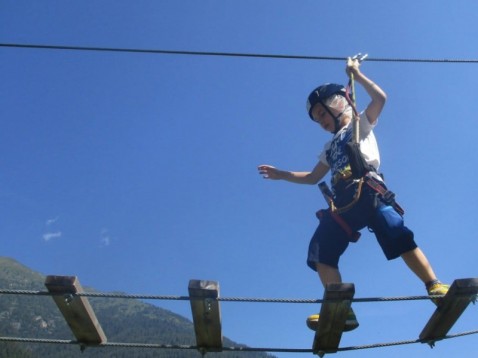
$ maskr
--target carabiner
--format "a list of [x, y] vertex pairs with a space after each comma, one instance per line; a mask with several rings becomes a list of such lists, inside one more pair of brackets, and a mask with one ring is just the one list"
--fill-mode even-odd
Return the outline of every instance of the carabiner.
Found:
[[352, 57], [352, 60], [358, 60], [359, 63], [363, 62], [368, 56], [368, 54], [361, 55], [363, 54], [359, 53]]

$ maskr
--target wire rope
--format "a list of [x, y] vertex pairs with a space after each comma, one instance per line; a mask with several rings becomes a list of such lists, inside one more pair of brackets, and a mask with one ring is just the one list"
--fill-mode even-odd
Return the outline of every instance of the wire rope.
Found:
[[[122, 342], [106, 342], [99, 345], [92, 345], [91, 347], [104, 348], [102, 347], [125, 348], [160, 349], [193, 350], [203, 350], [202, 347], [191, 345], [178, 345], [164, 344], [144, 343]], [[230, 347], [222, 347], [222, 351], [249, 352], [291, 353], [314, 353], [313, 349], [269, 347], [256, 347], [232, 346]], [[72, 345], [77, 345], [84, 348], [87, 347], [84, 343], [72, 340], [13, 337], [0, 337], [0, 342], [36, 343], [45, 344]], [[406, 340], [381, 343], [341, 347], [337, 348], [337, 352], [390, 347], [402, 345], [407, 345], [419, 343], [430, 343], [417, 339], [412, 340]], [[453, 339], [470, 335], [478, 334], [478, 330], [464, 332], [445, 336], [439, 340]]]
[[[116, 48], [111, 47], [78, 46], [56, 45], [34, 44], [4, 43], [0, 43], [0, 47], [9, 48], [37, 49], [44, 50], [57, 50], [80, 51], [110, 52], [129, 53], [157, 54], [174, 55], [207, 56], [234, 57], [277, 59], [310, 60], [344, 61], [348, 57], [332, 56], [291, 55], [281, 54], [242, 53], [234, 52], [198, 51], [175, 50], [155, 49]], [[423, 63], [459, 63], [478, 64], [478, 59], [450, 59], [444, 58], [440, 59], [420, 58], [380, 58], [368, 57], [366, 62], [388, 62]]]
[[[118, 298], [129, 299], [160, 300], [187, 301], [197, 299], [203, 299], [189, 296], [161, 295], [132, 294], [120, 293], [85, 292], [77, 293], [51, 293], [47, 291], [0, 289], [0, 294], [24, 295], [45, 296], [72, 296], [98, 298]], [[219, 297], [214, 300], [221, 302], [238, 302], [261, 303], [279, 303], [302, 304], [320, 304], [325, 302], [325, 299], [302, 299], [280, 298], [268, 298], [246, 297]], [[428, 300], [435, 298], [440, 298], [444, 295], [421, 295], [423, 296], [378, 297], [352, 298], [351, 302], [359, 303], [370, 302], [382, 302], [405, 301]], [[331, 300], [326, 301], [331, 302]]]

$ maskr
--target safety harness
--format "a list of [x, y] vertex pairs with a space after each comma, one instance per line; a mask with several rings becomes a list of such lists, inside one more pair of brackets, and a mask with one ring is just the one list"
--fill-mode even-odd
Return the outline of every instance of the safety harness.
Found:
[[[355, 183], [355, 192], [351, 201], [343, 207], [336, 207], [334, 200], [334, 195], [326, 183], [322, 182], [318, 185], [329, 207], [327, 210], [319, 210], [316, 214], [320, 221], [328, 213], [336, 223], [345, 231], [351, 242], [356, 242], [360, 237], [360, 233], [352, 230], [348, 223], [344, 220], [340, 214], [348, 211], [359, 201], [364, 184], [374, 190], [382, 202], [393, 207], [400, 215], [404, 216], [404, 210], [395, 200], [395, 194], [386, 188], [382, 180], [378, 179], [379, 174], [377, 174], [374, 168], [366, 162], [360, 150], [359, 137], [359, 114], [356, 109], [355, 100], [354, 78], [353, 73], [350, 73], [350, 79], [346, 89], [345, 97], [353, 110], [353, 133], [352, 140], [348, 143], [346, 148], [350, 163], [350, 170], [346, 171], [335, 176], [332, 181], [334, 185], [339, 181], [349, 181]], [[368, 56], [359, 54], [353, 57], [361, 62]], [[349, 97], [352, 92], [352, 99]], [[327, 106], [323, 106], [328, 110]]]

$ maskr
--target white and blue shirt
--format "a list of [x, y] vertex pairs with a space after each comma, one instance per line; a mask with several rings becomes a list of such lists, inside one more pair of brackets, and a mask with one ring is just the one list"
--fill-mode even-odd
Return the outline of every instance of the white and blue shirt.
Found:
[[[349, 164], [349, 159], [345, 149], [346, 145], [352, 138], [352, 122], [351, 122], [339, 130], [330, 141], [325, 144], [324, 148], [319, 157], [321, 162], [330, 167], [332, 176], [343, 171]], [[364, 111], [360, 115], [359, 130], [360, 134], [359, 135], [360, 148], [366, 162], [374, 167], [378, 171], [380, 163], [380, 155], [376, 139], [373, 132], [376, 122], [373, 126], [369, 121]]]

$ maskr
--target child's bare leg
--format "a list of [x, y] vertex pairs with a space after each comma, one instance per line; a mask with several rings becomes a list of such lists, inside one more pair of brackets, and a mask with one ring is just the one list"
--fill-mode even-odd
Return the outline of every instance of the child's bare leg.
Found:
[[342, 281], [341, 275], [338, 269], [335, 268], [325, 264], [317, 263], [316, 267], [321, 281], [324, 286], [329, 283], [341, 283]]
[[428, 260], [424, 254], [419, 248], [415, 248], [415, 249], [407, 252], [401, 255], [402, 258], [410, 269], [419, 277], [422, 282], [426, 284], [437, 279], [437, 278]]

